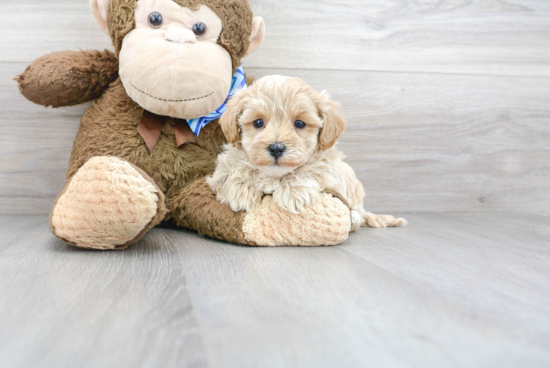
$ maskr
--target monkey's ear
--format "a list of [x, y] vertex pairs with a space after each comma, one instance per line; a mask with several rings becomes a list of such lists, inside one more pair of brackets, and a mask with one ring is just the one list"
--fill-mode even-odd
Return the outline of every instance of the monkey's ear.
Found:
[[265, 23], [262, 17], [258, 16], [253, 18], [252, 30], [249, 39], [250, 42], [249, 47], [245, 56], [252, 54], [262, 43], [265, 36], [266, 28]]
[[108, 33], [107, 17], [110, 0], [90, 0], [90, 7], [96, 21], [104, 33]]
[[240, 114], [240, 102], [242, 99], [242, 91], [231, 98], [227, 104], [227, 110], [223, 114], [220, 120], [220, 125], [225, 136], [229, 143], [234, 145], [238, 142], [239, 138], [239, 130], [238, 117]]
[[324, 121], [324, 123], [319, 136], [319, 148], [324, 151], [334, 146], [346, 128], [346, 122], [340, 110], [340, 104], [336, 102], [326, 99], [326, 102], [322, 104], [322, 106], [319, 111]]

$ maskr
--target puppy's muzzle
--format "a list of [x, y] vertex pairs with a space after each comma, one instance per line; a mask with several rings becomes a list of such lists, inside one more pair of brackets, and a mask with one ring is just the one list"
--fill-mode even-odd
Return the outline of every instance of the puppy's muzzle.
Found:
[[270, 145], [268, 148], [268, 150], [270, 154], [273, 158], [278, 159], [282, 156], [286, 150], [286, 146], [284, 144], [278, 143], [277, 143]]

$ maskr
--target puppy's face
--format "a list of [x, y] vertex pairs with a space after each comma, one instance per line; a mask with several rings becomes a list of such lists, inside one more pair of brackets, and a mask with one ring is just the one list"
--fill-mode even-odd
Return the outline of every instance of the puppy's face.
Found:
[[345, 123], [337, 104], [324, 95], [315, 91], [300, 79], [277, 76], [269, 76], [258, 80], [248, 89], [237, 94], [228, 104], [228, 110], [221, 119], [221, 126], [229, 142], [242, 147], [247, 153], [251, 164], [269, 176], [280, 177], [307, 163], [314, 152], [327, 149], [334, 145], [345, 128]]

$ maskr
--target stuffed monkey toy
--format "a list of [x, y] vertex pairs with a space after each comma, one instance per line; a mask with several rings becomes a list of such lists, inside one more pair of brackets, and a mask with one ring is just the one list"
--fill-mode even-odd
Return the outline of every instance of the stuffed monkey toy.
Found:
[[76, 247], [107, 250], [125, 248], [139, 240], [152, 228], [162, 223], [193, 229], [203, 235], [239, 244], [270, 246], [285, 245], [306, 246], [339, 244], [347, 238], [352, 227], [349, 208], [337, 194], [324, 193], [320, 201], [298, 216], [283, 212], [268, 196], [254, 213], [234, 212], [226, 205], [218, 202], [204, 179], [214, 171], [216, 159], [226, 141], [218, 123], [228, 98], [247, 85], [240, 60], [260, 47], [265, 33], [265, 26], [261, 17], [254, 17], [247, 0], [91, 0], [91, 10], [101, 28], [111, 36], [115, 53], [107, 51], [56, 52], [37, 59], [17, 79], [22, 94], [32, 102], [46, 106], [59, 107], [94, 101], [82, 118], [74, 144], [64, 186], [55, 203], [50, 218], [51, 231], [61, 240]]

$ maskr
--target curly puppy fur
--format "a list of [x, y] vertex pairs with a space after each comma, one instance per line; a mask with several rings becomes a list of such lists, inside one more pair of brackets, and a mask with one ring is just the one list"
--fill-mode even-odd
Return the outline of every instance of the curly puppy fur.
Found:
[[[330, 100], [326, 94], [316, 92], [301, 79], [278, 76], [269, 76], [256, 81], [249, 89], [241, 92], [231, 100], [221, 122], [222, 129], [229, 143], [223, 153], [219, 155], [215, 172], [207, 181], [220, 202], [228, 204], [235, 211], [251, 212], [258, 207], [265, 195], [272, 195], [274, 201], [283, 209], [295, 214], [301, 213], [317, 201], [324, 190], [337, 190], [351, 206], [354, 230], [359, 226], [381, 227], [406, 225], [405, 219], [384, 215], [376, 215], [366, 212], [362, 205], [366, 193], [351, 167], [343, 161], [345, 156], [333, 147], [347, 126], [337, 103]], [[284, 146], [284, 151], [281, 155], [273, 153], [273, 145]], [[305, 126], [295, 124], [304, 121]], [[264, 123], [259, 128], [257, 121]]]

